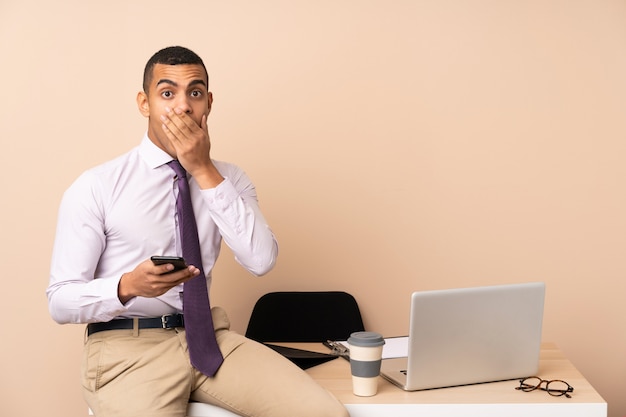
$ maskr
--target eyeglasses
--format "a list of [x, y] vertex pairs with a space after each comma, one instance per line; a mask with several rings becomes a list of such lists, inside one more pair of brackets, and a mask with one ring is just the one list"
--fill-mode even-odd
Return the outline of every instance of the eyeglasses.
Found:
[[[560, 380], [545, 380], [535, 376], [529, 377], [520, 380], [520, 386], [514, 389], [529, 392], [538, 389], [546, 391], [551, 395], [556, 397], [563, 396], [570, 398], [572, 397], [568, 394], [573, 392], [574, 388], [564, 381]], [[545, 388], [541, 385], [546, 382]]]

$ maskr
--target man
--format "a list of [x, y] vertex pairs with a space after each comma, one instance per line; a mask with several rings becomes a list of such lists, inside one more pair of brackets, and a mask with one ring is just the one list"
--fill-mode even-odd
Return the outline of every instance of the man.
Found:
[[[201, 372], [191, 365], [188, 351], [189, 315], [182, 319], [186, 283], [205, 278], [208, 285], [222, 239], [231, 248], [238, 262], [254, 275], [263, 275], [273, 267], [277, 254], [277, 243], [258, 206], [255, 188], [243, 171], [234, 165], [211, 159], [207, 119], [213, 102], [206, 69], [200, 57], [185, 47], [169, 47], [156, 53], [145, 66], [143, 90], [136, 95], [139, 112], [149, 119], [147, 133], [139, 145], [124, 155], [83, 173], [64, 194], [61, 204], [51, 266], [50, 284], [47, 291], [51, 315], [58, 323], [89, 323], [84, 350], [82, 382], [86, 400], [96, 416], [184, 416], [188, 400], [212, 403], [244, 416], [326, 416], [348, 416], [344, 407], [296, 366], [271, 350], [231, 331], [224, 311], [218, 307], [211, 309], [220, 362], [216, 372]], [[184, 242], [177, 219], [183, 210], [177, 207], [177, 198], [184, 193], [171, 165], [174, 159], [186, 170], [201, 252], [201, 264], [174, 271], [171, 263], [156, 265], [149, 259], [154, 255], [182, 255]]]

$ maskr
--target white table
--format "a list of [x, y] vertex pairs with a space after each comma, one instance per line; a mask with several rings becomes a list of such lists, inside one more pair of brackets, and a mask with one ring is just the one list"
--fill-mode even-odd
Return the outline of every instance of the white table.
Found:
[[[540, 364], [538, 375], [544, 379], [563, 379], [575, 388], [571, 398], [550, 396], [547, 392], [538, 390], [527, 393], [513, 389], [520, 384], [516, 381], [509, 381], [412, 392], [405, 392], [380, 377], [378, 393], [372, 397], [357, 397], [352, 394], [352, 388], [349, 363], [342, 357], [306, 370], [317, 382], [335, 395], [346, 407], [352, 417], [412, 417], [416, 416], [433, 417], [450, 417], [454, 416], [473, 417], [607, 417], [607, 403], [554, 344], [547, 343], [542, 345]], [[234, 417], [234, 414], [203, 404], [194, 403], [189, 406], [188, 417]], [[285, 345], [314, 351], [329, 352], [324, 346], [316, 343], [296, 344], [283, 344]]]

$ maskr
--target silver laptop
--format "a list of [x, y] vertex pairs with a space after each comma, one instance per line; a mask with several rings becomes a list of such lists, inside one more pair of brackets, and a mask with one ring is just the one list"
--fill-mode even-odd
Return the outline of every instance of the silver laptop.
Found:
[[513, 379], [534, 375], [538, 372], [544, 306], [545, 284], [537, 282], [482, 287], [416, 292], [412, 294], [408, 353], [408, 357], [382, 360], [381, 376], [407, 391], [411, 391]]

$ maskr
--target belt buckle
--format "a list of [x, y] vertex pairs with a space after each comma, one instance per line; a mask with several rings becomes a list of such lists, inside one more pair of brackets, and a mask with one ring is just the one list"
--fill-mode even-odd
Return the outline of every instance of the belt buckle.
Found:
[[161, 316], [161, 321], [163, 330], [164, 329], [170, 329], [174, 327], [168, 327], [168, 319], [173, 316], [170, 313], [169, 315], [165, 315]]

